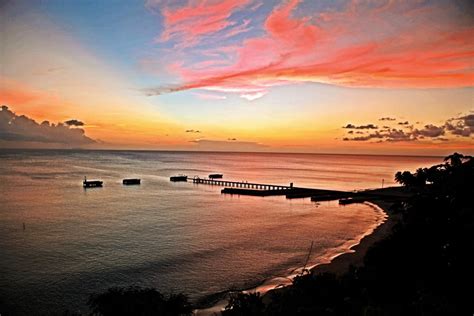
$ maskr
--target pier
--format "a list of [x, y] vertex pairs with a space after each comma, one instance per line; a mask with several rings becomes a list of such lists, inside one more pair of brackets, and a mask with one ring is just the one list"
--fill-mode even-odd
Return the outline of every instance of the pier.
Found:
[[251, 183], [247, 182], [229, 181], [220, 180], [212, 179], [207, 179], [195, 177], [192, 180], [194, 184], [202, 184], [222, 186], [230, 188], [238, 188], [251, 189], [268, 191], [273, 190], [271, 191], [280, 190], [291, 190], [295, 188], [290, 183], [290, 186], [278, 185], [271, 184]]
[[315, 199], [322, 200], [333, 200], [341, 198], [349, 197], [352, 193], [333, 190], [327, 190], [298, 187], [294, 187], [292, 182], [289, 186], [281, 185], [267, 184], [238, 181], [226, 181], [218, 179], [209, 179], [196, 177], [192, 179], [194, 184], [201, 184], [221, 186], [226, 187], [220, 191], [224, 194], [260, 196], [269, 196], [284, 195], [289, 199], [314, 197]]
[[220, 186], [224, 187], [221, 191], [222, 194], [244, 195], [255, 196], [286, 196], [287, 199], [310, 198], [314, 202], [319, 202], [335, 200], [340, 200], [342, 205], [356, 203], [361, 203], [367, 200], [374, 199], [385, 199], [389, 198], [395, 201], [410, 195], [403, 187], [393, 187], [381, 189], [372, 189], [360, 191], [347, 191], [298, 187], [293, 186], [293, 182], [289, 186], [281, 185], [257, 183], [243, 181], [226, 181], [219, 179], [198, 178], [197, 176], [192, 179], [193, 184], [202, 184]]

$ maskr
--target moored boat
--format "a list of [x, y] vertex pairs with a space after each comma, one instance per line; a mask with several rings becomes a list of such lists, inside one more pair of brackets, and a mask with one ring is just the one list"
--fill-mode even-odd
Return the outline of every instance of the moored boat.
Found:
[[179, 175], [175, 176], [172, 176], [170, 177], [170, 181], [175, 182], [186, 182], [188, 177], [185, 175]]
[[135, 178], [131, 178], [129, 179], [123, 179], [122, 183], [124, 184], [122, 185], [139, 185], [141, 183], [141, 179]]
[[209, 179], [218, 179], [223, 178], [223, 174], [209, 174]]
[[366, 197], [361, 196], [359, 197], [353, 197], [343, 198], [339, 199], [339, 204], [342, 205], [346, 205], [356, 203], [363, 203], [367, 200]]
[[98, 187], [102, 187], [103, 183], [103, 181], [95, 180], [87, 180], [86, 176], [85, 178], [84, 176], [83, 187], [85, 188]]

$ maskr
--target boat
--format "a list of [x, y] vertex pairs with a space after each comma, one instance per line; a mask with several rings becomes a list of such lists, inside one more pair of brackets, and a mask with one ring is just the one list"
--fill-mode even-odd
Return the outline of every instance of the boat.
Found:
[[175, 182], [186, 182], [188, 177], [185, 175], [179, 175], [175, 176], [172, 176], [170, 177], [170, 181]]
[[209, 179], [218, 179], [223, 178], [223, 174], [209, 174]]
[[351, 198], [341, 198], [343, 199], [339, 199], [339, 204], [342, 205], [346, 205], [354, 203], [353, 199]]
[[122, 185], [139, 185], [141, 183], [141, 179], [135, 178], [131, 178], [129, 179], [123, 179], [122, 183], [124, 184]]
[[102, 187], [103, 183], [103, 181], [93, 180], [88, 180], [86, 179], [88, 178], [84, 177], [83, 186], [85, 188], [98, 187]]
[[366, 197], [362, 196], [358, 197], [351, 197], [339, 199], [339, 204], [342, 205], [346, 205], [356, 203], [363, 203], [367, 200]]

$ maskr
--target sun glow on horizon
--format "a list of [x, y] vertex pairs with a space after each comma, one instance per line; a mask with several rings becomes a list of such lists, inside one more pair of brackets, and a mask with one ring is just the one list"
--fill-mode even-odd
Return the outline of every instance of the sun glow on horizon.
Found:
[[[77, 3], [52, 0], [41, 2], [8, 2], [0, 7], [1, 29], [0, 103], [9, 107], [0, 113], [0, 147], [134, 148], [151, 149], [323, 152], [415, 154], [444, 154], [460, 149], [473, 154], [474, 122], [474, 22], [469, 12], [473, 5], [468, 1], [418, 3], [394, 1], [255, 1], [251, 0], [193, 1], [168, 1]], [[54, 137], [42, 122], [63, 123], [72, 119], [81, 121], [81, 126], [64, 126], [70, 129], [81, 129], [91, 141], [83, 142], [73, 130], [71, 139]]]

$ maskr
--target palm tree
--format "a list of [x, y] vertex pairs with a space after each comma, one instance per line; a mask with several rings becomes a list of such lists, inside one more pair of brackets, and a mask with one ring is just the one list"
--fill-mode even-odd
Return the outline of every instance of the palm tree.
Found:
[[451, 167], [457, 167], [461, 165], [462, 165], [464, 159], [466, 158], [468, 158], [463, 155], [456, 152], [444, 158], [444, 161], [448, 163]]

